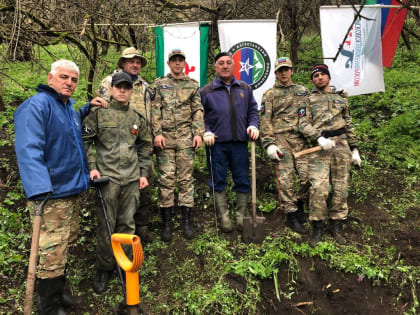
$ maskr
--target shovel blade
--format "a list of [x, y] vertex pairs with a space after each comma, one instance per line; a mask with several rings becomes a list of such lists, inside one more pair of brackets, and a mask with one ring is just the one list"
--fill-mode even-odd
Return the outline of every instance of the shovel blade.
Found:
[[255, 219], [255, 226], [254, 226], [252, 217], [244, 217], [243, 222], [243, 238], [246, 243], [261, 243], [265, 238], [266, 232], [265, 234], [266, 225], [265, 221], [265, 217], [258, 217], [258, 215]]

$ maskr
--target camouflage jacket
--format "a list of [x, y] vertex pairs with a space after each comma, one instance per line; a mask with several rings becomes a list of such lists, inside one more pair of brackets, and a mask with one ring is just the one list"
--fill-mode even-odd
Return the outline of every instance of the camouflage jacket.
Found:
[[[117, 102], [112, 100], [107, 108], [97, 107], [92, 107], [90, 112], [83, 121], [84, 138], [88, 161], [90, 170], [96, 169], [100, 172], [102, 176], [108, 176], [114, 182], [121, 185], [126, 185], [131, 182], [138, 180], [140, 176], [147, 177], [149, 168], [151, 164], [150, 156], [152, 147], [150, 134], [145, 122], [144, 118], [126, 105]], [[96, 147], [96, 157], [94, 153]]]
[[198, 83], [196, 80], [190, 78], [184, 74], [179, 80], [175, 78], [170, 73], [166, 76], [155, 80], [154, 85], [156, 93], [152, 106], [152, 128], [154, 136], [163, 135], [166, 141], [166, 148], [183, 148], [192, 147], [193, 136], [202, 136], [204, 132], [203, 107], [201, 103], [200, 91]]
[[[148, 83], [139, 75], [133, 86], [133, 94], [130, 100], [130, 108], [137, 112], [145, 118], [147, 125], [150, 129], [151, 123], [151, 98], [152, 94]], [[101, 82], [98, 88], [97, 95], [106, 100], [110, 103], [111, 97], [109, 90], [111, 83], [112, 75], [123, 70], [118, 70], [114, 71], [114, 73], [104, 78]]]
[[341, 138], [346, 138], [351, 148], [356, 147], [357, 145], [357, 140], [351, 118], [347, 99], [341, 95], [343, 95], [342, 91], [337, 92], [333, 86], [331, 92], [324, 92], [317, 89], [313, 89], [312, 93], [309, 97], [309, 106], [301, 107], [299, 110], [299, 129], [302, 134], [314, 142], [321, 136], [327, 137], [334, 132], [341, 134]]
[[286, 87], [282, 85], [277, 81], [273, 88], [266, 91], [263, 96], [263, 110], [261, 114], [261, 125], [260, 129], [261, 133], [261, 138], [264, 148], [267, 148], [269, 145], [274, 144], [279, 145], [278, 140], [287, 141], [289, 145], [292, 143], [298, 142], [304, 145], [305, 141], [304, 137], [300, 134], [298, 129], [299, 125], [298, 112], [299, 108], [304, 107], [308, 100], [309, 91], [303, 86], [292, 83], [292, 85]]

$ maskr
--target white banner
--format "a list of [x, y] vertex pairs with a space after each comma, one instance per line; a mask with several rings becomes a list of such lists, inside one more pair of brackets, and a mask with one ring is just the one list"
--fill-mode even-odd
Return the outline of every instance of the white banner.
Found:
[[[381, 26], [381, 8], [363, 8], [361, 15], [373, 20], [357, 19], [351, 31], [347, 37], [343, 47], [336, 61], [329, 59], [323, 61], [328, 65], [331, 75], [331, 85], [333, 85], [338, 89], [346, 89], [349, 95], [357, 95], [370, 93], [374, 92], [385, 91], [382, 63]], [[335, 56], [338, 50], [339, 46], [342, 42], [346, 33], [354, 18], [355, 12], [352, 8], [342, 8], [320, 7], [320, 13], [322, 46], [324, 58], [331, 58]]]
[[244, 81], [252, 86], [254, 93], [254, 97], [260, 107], [263, 93], [274, 85], [275, 80], [274, 69], [274, 65], [276, 58], [276, 38], [277, 26], [275, 20], [226, 20], [218, 21], [219, 36], [221, 51], [231, 51], [235, 63], [234, 74], [235, 78]]

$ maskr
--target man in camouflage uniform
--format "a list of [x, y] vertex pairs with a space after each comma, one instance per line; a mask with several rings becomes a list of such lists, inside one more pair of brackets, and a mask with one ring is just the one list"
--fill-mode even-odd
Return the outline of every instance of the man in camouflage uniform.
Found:
[[[313, 225], [313, 232], [310, 244], [314, 247], [321, 239], [324, 228], [324, 221], [329, 217], [329, 229], [333, 236], [339, 244], [345, 244], [346, 240], [343, 235], [342, 222], [347, 218], [348, 210], [347, 202], [348, 190], [349, 170], [351, 162], [359, 166], [361, 162], [357, 147], [357, 141], [353, 126], [345, 93], [344, 91], [336, 91], [334, 87], [330, 86], [330, 74], [328, 68], [325, 64], [316, 64], [311, 71], [311, 83], [315, 86], [309, 98], [309, 105], [299, 109], [299, 130], [313, 142], [319, 144], [323, 150], [312, 154], [309, 158], [308, 166], [310, 186], [310, 208], [311, 212], [309, 218]], [[327, 204], [330, 183], [331, 185], [331, 197], [329, 210]]]
[[[295, 231], [302, 234], [308, 233], [303, 225], [305, 221], [304, 206], [307, 196], [308, 185], [307, 174], [307, 160], [305, 156], [295, 160], [293, 154], [306, 148], [306, 139], [298, 132], [298, 111], [306, 101], [309, 93], [304, 86], [295, 84], [292, 80], [293, 68], [291, 60], [286, 57], [281, 57], [276, 61], [275, 68], [276, 82], [274, 87], [265, 92], [263, 97], [261, 119], [261, 137], [263, 145], [267, 152], [268, 156], [278, 164], [282, 202], [284, 210], [287, 215], [287, 224]], [[295, 167], [298, 172], [300, 187], [300, 191], [298, 195], [294, 192], [295, 176]]]
[[[140, 72], [147, 64], [147, 60], [133, 47], [129, 47], [123, 51], [121, 56], [118, 61], [117, 65], [118, 69], [113, 73], [124, 72], [130, 75], [133, 81], [133, 94], [130, 100], [130, 108], [142, 116], [145, 120], [150, 134], [151, 134], [151, 90], [147, 82], [141, 77]], [[148, 226], [152, 202], [151, 199], [151, 186], [153, 182], [153, 163], [151, 163], [148, 172], [148, 178], [149, 185], [140, 191], [140, 206], [136, 211], [134, 218], [136, 225], [136, 235], [139, 235], [142, 241], [151, 242], [153, 239], [152, 233], [148, 231]], [[109, 75], [103, 79], [98, 88], [97, 95], [109, 103], [111, 99], [109, 88], [111, 84], [112, 75]]]
[[[107, 175], [111, 181], [101, 187], [103, 195], [110, 227], [112, 233], [118, 233], [135, 234], [134, 214], [139, 205], [139, 189], [145, 188], [148, 184], [147, 178], [150, 165], [151, 138], [144, 118], [130, 107], [128, 102], [133, 92], [133, 83], [131, 77], [126, 72], [120, 72], [113, 75], [110, 88], [111, 102], [107, 108], [99, 107], [92, 108], [91, 113], [83, 120], [83, 126], [85, 133], [85, 143], [88, 159], [91, 180]], [[102, 209], [98, 207], [97, 212], [98, 221], [97, 232], [97, 255], [96, 266], [97, 270], [94, 282], [94, 289], [96, 293], [103, 293], [107, 288], [109, 276], [115, 265], [113, 254], [106, 224]], [[94, 152], [96, 147], [96, 157]]]
[[204, 131], [203, 113], [198, 82], [184, 74], [185, 60], [185, 55], [180, 49], [173, 49], [168, 56], [168, 62], [170, 73], [154, 82], [156, 93], [152, 110], [152, 126], [154, 138], [154, 144], [157, 149], [158, 174], [158, 182], [160, 198], [159, 202], [163, 223], [162, 240], [169, 242], [172, 238], [172, 228], [171, 220], [174, 203], [174, 193], [176, 182], [178, 183], [178, 204], [181, 208], [182, 216], [182, 225], [185, 237], [189, 239], [193, 237], [192, 212], [194, 204], [194, 191], [193, 164], [195, 152], [202, 144], [202, 135]]

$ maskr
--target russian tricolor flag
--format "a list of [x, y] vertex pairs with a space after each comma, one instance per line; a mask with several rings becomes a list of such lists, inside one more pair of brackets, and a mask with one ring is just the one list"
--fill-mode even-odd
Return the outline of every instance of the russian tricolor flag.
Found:
[[[393, 8], [382, 8], [381, 10], [382, 22], [381, 20], [382, 48], [382, 61], [384, 67], [391, 67], [396, 48], [398, 44], [399, 38], [404, 22], [407, 11], [407, 9]], [[395, 0], [368, 0], [366, 4], [374, 4], [391, 5], [402, 6], [399, 2]]]

